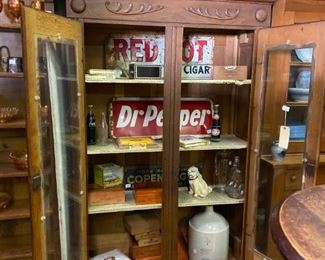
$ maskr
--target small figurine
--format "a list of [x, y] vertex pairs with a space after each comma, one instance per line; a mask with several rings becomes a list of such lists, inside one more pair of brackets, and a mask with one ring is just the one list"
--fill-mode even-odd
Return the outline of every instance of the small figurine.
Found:
[[207, 184], [200, 173], [197, 167], [193, 166], [192, 166], [188, 169], [187, 176], [188, 174], [189, 184], [189, 194], [194, 194], [194, 197], [206, 197], [211, 191], [212, 193], [212, 188], [207, 185]]

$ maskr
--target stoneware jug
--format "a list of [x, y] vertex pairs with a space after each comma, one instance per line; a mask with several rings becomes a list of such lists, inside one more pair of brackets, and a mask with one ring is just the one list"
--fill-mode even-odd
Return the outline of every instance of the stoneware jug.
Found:
[[213, 206], [207, 206], [204, 212], [197, 214], [189, 220], [189, 259], [192, 260], [228, 260], [229, 233], [229, 225], [226, 219], [221, 215], [213, 211]]

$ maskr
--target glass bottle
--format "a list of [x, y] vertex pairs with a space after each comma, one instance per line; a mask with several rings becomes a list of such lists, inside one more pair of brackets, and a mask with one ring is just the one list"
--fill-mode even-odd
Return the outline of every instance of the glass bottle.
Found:
[[211, 132], [211, 140], [212, 142], [216, 142], [220, 141], [220, 132], [221, 134], [220, 127], [219, 109], [219, 105], [218, 104], [214, 104], [213, 107], [213, 114], [212, 119], [213, 119], [212, 123]]
[[87, 144], [96, 144], [96, 122], [94, 114], [92, 108], [93, 110], [93, 105], [88, 105], [88, 109], [89, 109], [87, 116]]
[[228, 172], [229, 163], [230, 159], [230, 151], [224, 150], [223, 149], [220, 153], [216, 153], [215, 158], [215, 173], [216, 181], [215, 183], [219, 185], [221, 190], [224, 190], [226, 183]]
[[106, 120], [106, 116], [104, 112], [102, 112], [101, 115], [101, 121], [100, 125], [98, 129], [98, 136], [97, 143], [100, 145], [106, 145], [108, 140], [108, 125]]
[[235, 156], [233, 164], [230, 170], [230, 174], [226, 184], [225, 191], [228, 196], [232, 198], [238, 199], [243, 198], [244, 194], [244, 182], [241, 169], [240, 168], [240, 161], [239, 156]]

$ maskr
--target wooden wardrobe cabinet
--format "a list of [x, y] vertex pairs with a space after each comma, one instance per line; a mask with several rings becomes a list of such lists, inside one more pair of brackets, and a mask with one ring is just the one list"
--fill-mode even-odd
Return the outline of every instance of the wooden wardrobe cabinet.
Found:
[[[324, 180], [324, 160], [323, 153], [324, 140], [323, 136], [324, 118], [323, 110], [324, 102], [324, 87], [320, 76], [324, 65], [320, 58], [321, 57], [323, 37], [318, 37], [318, 30], [322, 30], [325, 26], [324, 22], [300, 24], [262, 29], [258, 32], [257, 40], [254, 97], [254, 103], [252, 113], [254, 119], [250, 128], [251, 132], [250, 155], [249, 163], [250, 175], [247, 209], [246, 215], [247, 219], [246, 253], [245, 257], [249, 259], [258, 252], [274, 259], [282, 259], [272, 240], [269, 225], [269, 217], [272, 211], [286, 198], [295, 191], [319, 184]], [[274, 146], [280, 135], [281, 129], [285, 134], [287, 130], [289, 125], [290, 133], [288, 148], [283, 159], [272, 155]], [[294, 95], [299, 91], [304, 92], [303, 96]], [[286, 105], [290, 109], [286, 114], [284, 111]], [[305, 128], [299, 133], [294, 130]], [[306, 82], [301, 82], [304, 74]], [[308, 55], [302, 57], [301, 52]]]
[[[164, 80], [114, 80], [106, 82], [86, 82], [86, 104], [93, 104], [95, 116], [100, 121], [100, 113], [107, 111], [107, 103], [115, 97], [128, 97], [163, 98], [164, 121], [162, 144], [162, 148], [142, 151], [121, 151], [113, 147], [88, 146], [87, 153], [89, 183], [92, 184], [94, 164], [112, 162], [124, 166], [160, 165], [163, 171], [162, 194], [162, 204], [136, 205], [131, 200], [122, 205], [109, 205], [95, 206], [88, 204], [89, 246], [90, 256], [111, 249], [110, 241], [114, 237], [118, 238], [115, 245], [119, 245], [118, 240], [126, 236], [122, 220], [125, 215], [146, 210], [159, 209], [162, 235], [161, 252], [162, 259], [177, 259], [177, 250], [179, 222], [201, 211], [203, 206], [214, 205], [215, 210], [224, 215], [230, 224], [231, 243], [231, 254], [238, 258], [243, 255], [245, 199], [229, 199], [217, 191], [215, 199], [192, 200], [187, 193], [178, 188], [178, 170], [180, 165], [202, 164], [202, 174], [209, 184], [213, 185], [214, 175], [214, 156], [222, 150], [232, 151], [232, 156], [240, 154], [242, 170], [247, 183], [248, 173], [245, 169], [247, 158], [249, 119], [252, 92], [251, 79], [253, 67], [253, 47], [256, 28], [269, 27], [271, 22], [271, 9], [274, 1], [162, 1], [158, 0], [150, 1], [141, 0], [83, 1], [69, 0], [66, 5], [68, 17], [84, 22], [85, 62], [85, 70], [94, 68], [101, 69], [105, 68], [105, 45], [111, 34], [153, 33], [165, 35], [165, 45]], [[220, 113], [222, 125], [222, 134], [220, 143], [186, 150], [179, 147], [180, 101], [182, 97], [191, 98], [209, 98], [220, 105]], [[248, 67], [247, 80], [241, 81], [231, 79], [225, 80], [185, 80], [181, 78], [183, 41], [188, 35], [211, 35], [215, 37], [213, 65], [243, 65]]]
[[[1, 47], [0, 92], [0, 107], [15, 107], [19, 109], [17, 116], [11, 121], [0, 123], [0, 192], [4, 192], [12, 196], [12, 203], [6, 208], [0, 208], [0, 259], [32, 259], [32, 232], [30, 202], [28, 178], [28, 171], [25, 169], [17, 169], [14, 165], [13, 160], [9, 158], [10, 153], [25, 152], [27, 148], [26, 127], [25, 114], [26, 116], [25, 103], [24, 75], [22, 72], [16, 73], [6, 72], [3, 68], [3, 62], [8, 56], [7, 51]], [[0, 15], [0, 46], [7, 46], [10, 52], [10, 57], [22, 57], [22, 40], [20, 23], [15, 23], [12, 21], [13, 17], [8, 14], [7, 3], [4, 3], [3, 9]]]

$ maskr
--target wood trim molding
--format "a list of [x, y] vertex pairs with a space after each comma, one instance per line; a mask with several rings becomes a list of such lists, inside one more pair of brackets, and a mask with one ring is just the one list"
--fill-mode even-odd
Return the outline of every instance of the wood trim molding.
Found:
[[161, 5], [154, 5], [147, 3], [138, 3], [136, 4], [132, 2], [125, 3], [117, 0], [109, 0], [105, 2], [105, 5], [106, 9], [112, 13], [116, 14], [125, 15], [141, 15], [143, 14], [156, 12], [161, 10], [165, 8], [165, 6]]
[[286, 0], [285, 7], [285, 11], [304, 12], [314, 12], [318, 13], [325, 12], [325, 1], [305, 0]]
[[240, 9], [238, 8], [212, 8], [214, 9], [199, 7], [186, 7], [185, 10], [193, 14], [194, 14], [205, 17], [210, 18], [222, 20], [230, 20], [234, 19], [239, 15], [240, 11]]
[[165, 24], [179, 24], [186, 27], [188, 26], [218, 28], [253, 29], [257, 27], [269, 27], [271, 22], [271, 3], [238, 1], [219, 1], [207, 0], [203, 1], [191, 0], [175, 0], [171, 1], [155, 0], [107, 0], [103, 1], [97, 0], [88, 1], [84, 0], [69, 0], [67, 3], [67, 16], [71, 18], [79, 18], [86, 22], [125, 24], [136, 25], [134, 24], [165, 26]]

